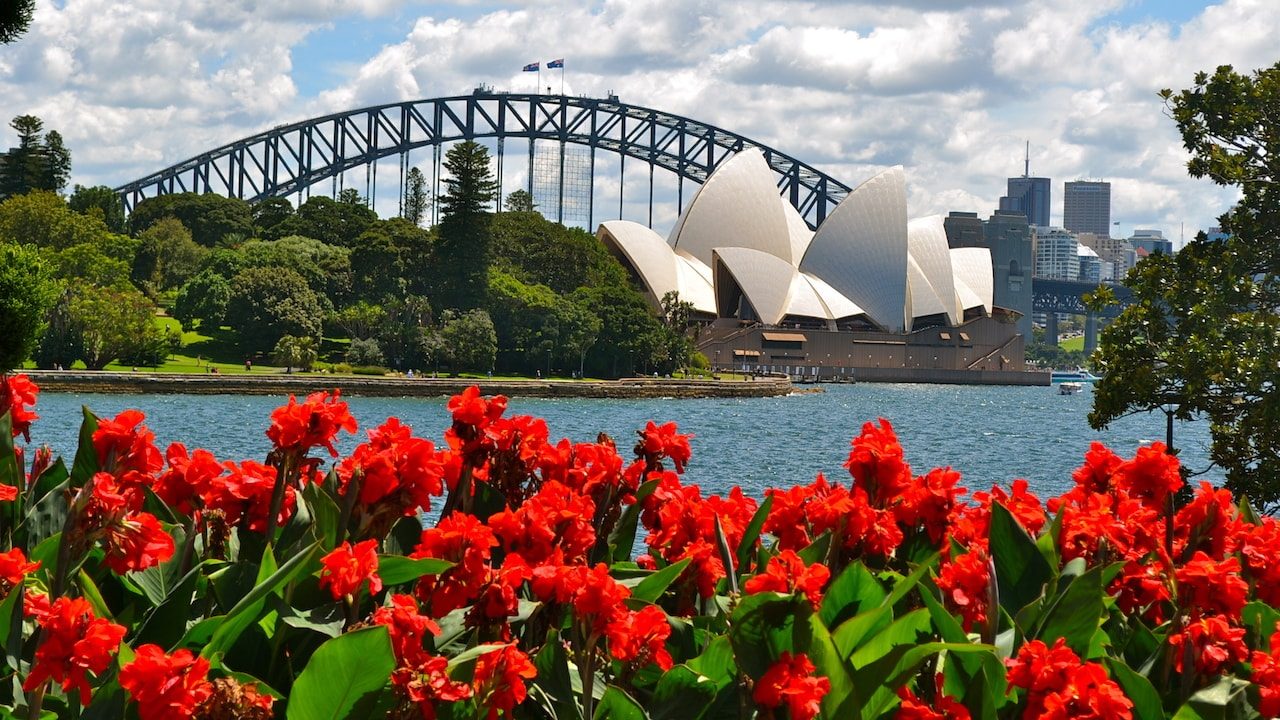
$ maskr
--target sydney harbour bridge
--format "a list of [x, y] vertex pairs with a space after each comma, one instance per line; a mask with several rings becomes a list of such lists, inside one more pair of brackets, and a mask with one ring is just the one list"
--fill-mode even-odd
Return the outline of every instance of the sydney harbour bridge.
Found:
[[[429, 182], [438, 196], [443, 152], [448, 144], [465, 140], [494, 141], [500, 197], [506, 162], [525, 160], [507, 157], [506, 140], [522, 141], [528, 149], [526, 187], [534, 191], [535, 143], [554, 148], [551, 163], [559, 176], [552, 184], [558, 194], [540, 204], [545, 217], [566, 221], [566, 164], [570, 148], [585, 151], [585, 225], [593, 231], [597, 218], [622, 217], [626, 189], [624, 181], [628, 159], [648, 169], [647, 195], [649, 224], [653, 225], [654, 175], [658, 168], [675, 176], [677, 208], [683, 209], [687, 182], [700, 186], [723, 161], [746, 148], [758, 149], [774, 172], [779, 190], [814, 229], [848, 193], [851, 187], [799, 159], [737, 133], [697, 120], [621, 101], [613, 95], [603, 99], [557, 95], [494, 92], [483, 87], [468, 95], [401, 102], [357, 109], [282, 125], [206, 152], [116, 188], [128, 212], [145, 198], [179, 192], [216, 193], [253, 202], [268, 197], [308, 196], [317, 189], [335, 196], [363, 169], [363, 196], [371, 206], [377, 199], [379, 162], [395, 158], [398, 168], [391, 184], [403, 209], [411, 152], [423, 150], [431, 153]], [[1083, 305], [1082, 296], [1097, 286], [1069, 281], [1033, 279], [1033, 311], [1086, 314], [1087, 341], [1096, 337], [1096, 319]], [[619, 186], [617, 209], [595, 207], [594, 191], [598, 151], [618, 156]], [[1116, 293], [1123, 304], [1129, 297], [1121, 286]]]

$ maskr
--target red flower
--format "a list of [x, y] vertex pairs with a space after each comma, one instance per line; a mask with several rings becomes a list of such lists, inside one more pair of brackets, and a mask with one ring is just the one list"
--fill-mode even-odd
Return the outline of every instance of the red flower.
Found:
[[626, 612], [614, 619], [606, 629], [610, 653], [617, 659], [637, 667], [653, 663], [663, 670], [669, 670], [673, 665], [673, 659], [665, 645], [671, 629], [665, 613], [659, 607], [649, 605], [636, 612]]
[[563, 562], [570, 563], [585, 560], [586, 554], [594, 545], [596, 540], [593, 523], [595, 506], [592, 500], [555, 481], [549, 481], [515, 511], [505, 510], [491, 517], [488, 523], [506, 551], [519, 554], [531, 565], [539, 565], [557, 549], [563, 553]]
[[1132, 720], [1132, 703], [1114, 681], [1107, 677], [1105, 669], [1097, 663], [1084, 663], [1065, 643], [1065, 639], [1059, 637], [1052, 649], [1037, 639], [1024, 644], [1015, 657], [1007, 661], [1009, 667], [1007, 677], [1009, 684], [1026, 690], [1026, 708], [1021, 716], [1026, 720], [1049, 718], [1060, 720], [1087, 718], [1101, 720]]
[[480, 429], [502, 416], [507, 406], [507, 397], [500, 395], [487, 399], [482, 396], [478, 387], [473, 385], [468, 387], [460, 394], [451, 397], [447, 404], [447, 410], [452, 414], [453, 422], [457, 425], [471, 426]]
[[1029, 482], [1020, 478], [1013, 481], [1008, 492], [994, 484], [989, 492], [978, 491], [972, 495], [978, 506], [956, 506], [951, 523], [951, 538], [964, 546], [979, 545], [985, 547], [988, 541], [991, 506], [992, 502], [998, 502], [1005, 507], [1032, 537], [1036, 536], [1044, 526], [1047, 518], [1043, 507], [1038, 497], [1029, 491]]
[[274, 410], [271, 415], [271, 424], [266, 433], [277, 449], [302, 455], [314, 447], [324, 447], [332, 458], [339, 456], [333, 444], [339, 431], [354, 433], [357, 429], [357, 423], [349, 413], [347, 404], [341, 401], [339, 389], [332, 393], [320, 392], [311, 394], [300, 405], [292, 394], [287, 404]]
[[627, 612], [623, 602], [631, 594], [629, 589], [619, 583], [610, 576], [606, 565], [599, 563], [592, 568], [576, 567], [572, 575], [567, 576], [566, 581], [571, 583], [572, 603], [577, 619], [589, 628], [588, 634], [600, 633], [621, 614]]
[[430, 615], [438, 619], [453, 610], [466, 606], [479, 592], [488, 580], [489, 562], [493, 548], [498, 542], [492, 531], [475, 517], [464, 513], [456, 512], [438, 522], [436, 527], [424, 531], [419, 544], [409, 557], [416, 558], [435, 558], [454, 562], [454, 566], [437, 576], [429, 574], [420, 580], [415, 592], [418, 597], [430, 605]]
[[340, 494], [345, 495], [353, 476], [360, 475], [359, 508], [372, 515], [367, 507], [381, 502], [389, 502], [393, 516], [412, 515], [420, 510], [430, 510], [430, 497], [443, 494], [443, 459], [429, 440], [412, 437], [411, 429], [393, 417], [380, 426], [368, 432], [369, 442], [358, 445], [351, 457], [343, 460], [337, 468]]
[[938, 672], [935, 676], [935, 708], [931, 706], [912, 692], [907, 686], [898, 689], [898, 695], [901, 699], [901, 703], [895, 716], [895, 720], [970, 720], [971, 716], [967, 708], [956, 699], [943, 692], [943, 674]]
[[1250, 679], [1257, 686], [1260, 698], [1258, 709], [1263, 718], [1273, 718], [1280, 717], [1280, 661], [1275, 654], [1280, 648], [1273, 643], [1272, 655], [1261, 651], [1254, 651], [1251, 658], [1252, 672]]
[[1183, 483], [1179, 471], [1179, 462], [1176, 456], [1169, 454], [1163, 442], [1155, 442], [1148, 446], [1139, 448], [1133, 459], [1124, 462], [1115, 468], [1112, 480], [1115, 487], [1143, 501], [1150, 506], [1162, 508], [1167, 497], [1181, 487]]
[[203, 502], [202, 498], [209, 493], [214, 482], [223, 473], [223, 468], [209, 450], [197, 449], [189, 455], [187, 449], [183, 444], [174, 442], [167, 448], [165, 456], [170, 468], [156, 478], [153, 490], [168, 506], [185, 515], [190, 515], [199, 507], [197, 502]]
[[126, 632], [125, 627], [95, 616], [89, 603], [83, 599], [62, 597], [52, 603], [47, 610], [36, 616], [37, 623], [43, 628], [43, 641], [37, 649], [30, 673], [23, 684], [23, 690], [32, 691], [50, 679], [59, 682], [64, 691], [77, 690], [83, 705], [87, 706], [91, 699], [91, 690], [88, 680], [88, 673], [102, 674], [111, 663]]
[[1246, 632], [1244, 628], [1232, 626], [1223, 616], [1204, 616], [1187, 624], [1180, 632], [1170, 634], [1168, 640], [1176, 671], [1182, 672], [1185, 659], [1192, 659], [1197, 673], [1203, 676], [1214, 676], [1230, 670], [1249, 656], [1244, 639]]
[[755, 684], [752, 698], [762, 707], [774, 709], [786, 705], [791, 720], [812, 720], [820, 711], [822, 698], [830, 691], [830, 681], [824, 677], [812, 677], [815, 667], [804, 653], [795, 655], [783, 650], [780, 657]]
[[26, 557], [20, 548], [15, 548], [7, 552], [0, 553], [0, 598], [7, 597], [8, 593], [14, 588], [22, 585], [26, 576], [40, 567], [40, 562], [28, 562]]
[[163, 459], [154, 444], [154, 435], [146, 426], [141, 424], [145, 417], [141, 410], [129, 409], [121, 412], [113, 419], [98, 418], [98, 427], [91, 436], [101, 470], [121, 477], [130, 471], [143, 474], [152, 474], [163, 468]]
[[1246, 602], [1249, 589], [1248, 585], [1240, 576], [1240, 560], [1234, 556], [1218, 563], [1198, 550], [1184, 566], [1175, 570], [1178, 587], [1179, 605], [1196, 616], [1204, 614], [1221, 614], [1237, 621]]
[[904, 460], [903, 450], [889, 421], [880, 417], [878, 427], [870, 422], [864, 423], [861, 435], [852, 441], [852, 449], [845, 465], [858, 486], [866, 491], [873, 505], [880, 507], [885, 503], [899, 496], [906, 488], [912, 479], [910, 469]]
[[394, 594], [390, 596], [391, 606], [377, 608], [372, 617], [372, 623], [387, 626], [398, 665], [404, 666], [415, 666], [425, 659], [424, 639], [427, 633], [435, 635], [441, 632], [440, 627], [430, 618], [419, 613], [419, 606], [412, 596], [401, 594]]
[[[15, 501], [18, 495], [18, 487], [1, 483], [0, 484], [0, 501], [6, 502]], [[21, 450], [16, 448], [14, 453], [21, 454]], [[23, 463], [22, 459], [19, 456], [19, 467]]]
[[678, 433], [676, 422], [667, 422], [660, 426], [649, 420], [644, 430], [639, 433], [641, 439], [636, 449], [638, 456], [643, 456], [652, 468], [663, 457], [671, 460], [677, 473], [683, 473], [686, 465], [691, 458], [690, 435]]
[[1244, 537], [1241, 550], [1250, 578], [1253, 582], [1258, 599], [1273, 607], [1280, 604], [1280, 562], [1275, 562], [1280, 556], [1280, 522], [1271, 517], [1263, 517], [1261, 525], [1249, 527]]
[[12, 436], [16, 438], [20, 435], [29, 443], [30, 439], [29, 432], [31, 423], [39, 418], [32, 409], [35, 405], [40, 388], [24, 374], [5, 375], [0, 373], [0, 416], [9, 411]]
[[393, 673], [391, 678], [393, 686], [407, 700], [417, 706], [423, 720], [434, 720], [436, 716], [435, 707], [437, 702], [455, 702], [470, 698], [472, 694], [471, 688], [468, 684], [451, 680], [448, 675], [448, 659], [444, 657], [425, 655], [415, 665], [398, 667]]
[[107, 527], [103, 540], [105, 554], [104, 561], [113, 572], [122, 575], [126, 573], [145, 569], [166, 561], [173, 556], [175, 549], [174, 539], [163, 528], [155, 517], [148, 513], [134, 513]]
[[[275, 467], [249, 460], [240, 463], [226, 462], [222, 465], [229, 473], [212, 484], [204, 500], [207, 508], [224, 511], [228, 525], [240, 524], [253, 532], [265, 532], [268, 526], [268, 517], [277, 474]], [[284, 525], [296, 510], [296, 490], [287, 484], [284, 498], [276, 525]]]
[[199, 705], [212, 695], [212, 686], [208, 681], [209, 662], [185, 649], [178, 649], [170, 657], [159, 645], [147, 644], [137, 648], [135, 659], [120, 670], [119, 683], [138, 704], [138, 713], [141, 720], [165, 720], [169, 718], [191, 718]]
[[1221, 557], [1236, 551], [1243, 542], [1250, 526], [1239, 517], [1235, 502], [1229, 490], [1213, 488], [1208, 482], [1202, 482], [1191, 501], [1177, 511], [1175, 518], [1175, 553], [1181, 556], [1190, 540], [1197, 541], [1192, 549], [1204, 551], [1212, 557]]
[[1072, 476], [1078, 488], [1087, 493], [1109, 493], [1112, 488], [1113, 476], [1124, 460], [1100, 442], [1094, 441], [1085, 455], [1085, 463], [1081, 467], [1074, 471]]
[[1120, 574], [1113, 582], [1110, 589], [1111, 594], [1116, 597], [1117, 605], [1127, 614], [1141, 613], [1156, 626], [1165, 619], [1165, 606], [1171, 599], [1169, 576], [1165, 562], [1162, 557], [1157, 563], [1146, 563], [1135, 560], [1127, 562]]
[[913, 479], [898, 497], [889, 501], [897, 521], [907, 528], [923, 527], [935, 547], [940, 547], [946, 538], [949, 518], [957, 504], [959, 496], [965, 494], [967, 490], [956, 487], [961, 478], [960, 473], [948, 468], [935, 468], [925, 475]]
[[821, 605], [822, 591], [830, 577], [830, 572], [826, 566], [818, 562], [806, 567], [804, 562], [793, 550], [783, 550], [779, 555], [769, 560], [765, 572], [748, 579], [744, 586], [745, 593], [775, 592], [783, 594], [803, 593], [815, 611]]
[[936, 585], [942, 591], [945, 604], [951, 610], [960, 614], [966, 632], [986, 622], [991, 593], [990, 586], [991, 581], [988, 556], [985, 549], [977, 548], [946, 561], [941, 565]]
[[376, 551], [377, 541], [371, 539], [357, 543], [353, 548], [349, 542], [344, 542], [333, 551], [321, 558], [323, 568], [320, 575], [319, 585], [322, 589], [327, 587], [335, 600], [357, 596], [363, 584], [368, 580], [370, 595], [381, 591], [382, 581], [377, 574], [378, 566], [378, 557]]
[[493, 651], [480, 656], [476, 663], [474, 675], [474, 694], [481, 709], [487, 709], [487, 720], [496, 720], [501, 714], [510, 717], [515, 706], [523, 702], [528, 694], [525, 681], [537, 677], [537, 672], [527, 655], [511, 645], [498, 646]]

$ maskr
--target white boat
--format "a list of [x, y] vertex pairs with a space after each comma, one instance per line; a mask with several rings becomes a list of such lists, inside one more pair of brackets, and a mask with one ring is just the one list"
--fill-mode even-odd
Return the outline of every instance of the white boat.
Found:
[[1094, 375], [1085, 368], [1077, 368], [1074, 370], [1053, 370], [1051, 373], [1051, 383], [1054, 384], [1067, 382], [1086, 383], [1092, 383], [1102, 379]]
[[1072, 395], [1081, 392], [1084, 383], [1079, 382], [1065, 381], [1059, 383], [1057, 386], [1060, 395]]

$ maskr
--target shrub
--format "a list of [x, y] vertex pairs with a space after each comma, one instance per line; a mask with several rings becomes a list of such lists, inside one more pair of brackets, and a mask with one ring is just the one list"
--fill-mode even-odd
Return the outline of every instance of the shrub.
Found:
[[346, 361], [352, 365], [384, 365], [384, 357], [381, 349], [377, 341], [372, 339], [352, 339], [346, 355]]
[[350, 366], [349, 372], [358, 375], [381, 376], [386, 375], [388, 371], [385, 367], [374, 365], [358, 365]]

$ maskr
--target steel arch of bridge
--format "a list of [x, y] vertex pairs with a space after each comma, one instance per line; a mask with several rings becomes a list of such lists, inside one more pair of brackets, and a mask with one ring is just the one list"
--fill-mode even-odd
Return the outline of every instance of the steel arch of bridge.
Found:
[[815, 228], [849, 192], [849, 187], [803, 162], [736, 133], [681, 116], [618, 101], [616, 97], [598, 99], [557, 95], [497, 93], [479, 90], [470, 95], [401, 102], [353, 110], [276, 127], [207, 152], [117, 188], [128, 212], [144, 198], [179, 192], [213, 192], [250, 201], [296, 194], [323, 180], [335, 178], [335, 187], [350, 169], [366, 166], [366, 198], [376, 193], [376, 161], [400, 154], [400, 193], [403, 202], [404, 177], [410, 167], [406, 153], [418, 148], [434, 147], [433, 182], [439, 182], [440, 146], [455, 141], [496, 138], [501, 176], [502, 141], [509, 138], [544, 140], [589, 146], [593, 177], [596, 149], [618, 154], [624, 170], [626, 157], [644, 161], [650, 166], [650, 221], [654, 167], [670, 171], [678, 176], [681, 206], [685, 179], [701, 184], [726, 158], [746, 148], [758, 148], [777, 176], [779, 190]]

